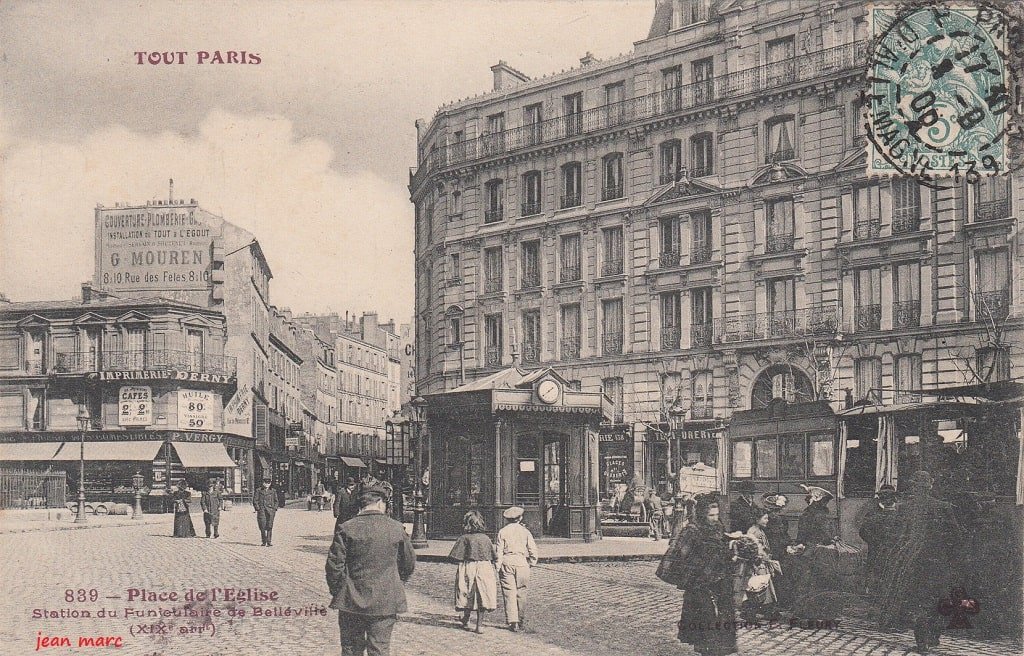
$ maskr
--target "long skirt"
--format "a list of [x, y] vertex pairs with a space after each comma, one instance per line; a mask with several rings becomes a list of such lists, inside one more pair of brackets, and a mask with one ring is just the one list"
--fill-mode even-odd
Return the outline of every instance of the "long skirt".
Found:
[[732, 590], [732, 577], [726, 577], [717, 583], [713, 589], [700, 589], [686, 590], [678, 627], [677, 637], [681, 642], [693, 645], [695, 651], [704, 656], [724, 656], [737, 652], [736, 627]]
[[456, 610], [483, 610], [492, 611], [497, 608], [497, 584], [494, 565], [489, 561], [463, 561], [458, 564], [454, 593]]
[[188, 511], [176, 512], [174, 516], [174, 524], [173, 537], [195, 537], [196, 533], [194, 527], [191, 517]]

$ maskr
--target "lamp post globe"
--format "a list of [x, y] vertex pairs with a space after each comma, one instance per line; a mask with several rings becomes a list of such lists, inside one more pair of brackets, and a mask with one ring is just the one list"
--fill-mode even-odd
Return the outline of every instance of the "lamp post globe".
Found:
[[84, 454], [85, 434], [89, 427], [90, 420], [90, 416], [84, 403], [80, 404], [78, 414], [76, 418], [80, 434], [79, 483], [75, 523], [83, 523], [88, 522], [85, 507], [84, 474]]
[[413, 529], [411, 539], [414, 548], [424, 548], [429, 546], [426, 534], [423, 515], [426, 509], [422, 482], [423, 468], [423, 441], [426, 400], [418, 396], [409, 403], [412, 407], [412, 423], [416, 439], [413, 504]]

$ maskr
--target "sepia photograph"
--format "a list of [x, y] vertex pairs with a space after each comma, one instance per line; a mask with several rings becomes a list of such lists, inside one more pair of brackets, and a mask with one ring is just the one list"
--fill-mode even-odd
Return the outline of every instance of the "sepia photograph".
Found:
[[159, 0], [10, 1], [0, 4], [0, 583], [0, 656], [36, 654], [393, 656], [911, 656], [1000, 656], [1024, 653], [1024, 233], [1024, 3], [1010, 0]]

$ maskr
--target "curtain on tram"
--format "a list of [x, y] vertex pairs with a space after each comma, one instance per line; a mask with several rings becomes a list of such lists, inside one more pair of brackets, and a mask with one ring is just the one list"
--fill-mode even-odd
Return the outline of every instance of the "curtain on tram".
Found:
[[846, 421], [839, 420], [839, 441], [838, 445], [839, 453], [839, 460], [837, 476], [837, 499], [841, 499], [845, 498], [845, 488], [844, 483], [847, 455], [847, 451], [848, 429]]
[[1016, 487], [1016, 505], [1024, 505], [1024, 408], [1021, 408], [1018, 426], [1018, 432], [1019, 448]]
[[878, 420], [877, 452], [876, 461], [876, 483], [875, 487], [877, 491], [881, 485], [888, 484], [897, 487], [897, 467], [898, 447], [896, 440], [893, 416], [885, 414], [880, 414]]

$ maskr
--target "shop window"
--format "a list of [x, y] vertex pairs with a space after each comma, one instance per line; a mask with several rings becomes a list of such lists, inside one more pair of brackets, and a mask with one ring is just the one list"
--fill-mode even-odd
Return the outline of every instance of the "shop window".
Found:
[[801, 435], [788, 435], [780, 437], [780, 455], [779, 459], [780, 473], [779, 477], [783, 479], [802, 479], [806, 478], [805, 467], [805, 436]]
[[810, 455], [809, 461], [810, 469], [810, 476], [814, 477], [823, 476], [830, 476], [834, 474], [834, 451], [835, 447], [833, 435], [814, 435], [809, 437]]
[[776, 438], [771, 438], [759, 439], [754, 441], [754, 458], [756, 478], [765, 479], [774, 479], [778, 478], [778, 455], [777, 453], [778, 443]]
[[749, 478], [752, 474], [752, 442], [748, 440], [734, 442], [732, 450], [732, 473], [734, 478]]

